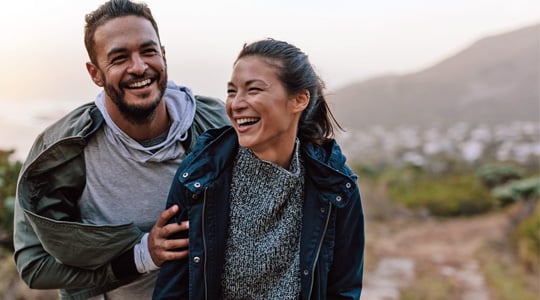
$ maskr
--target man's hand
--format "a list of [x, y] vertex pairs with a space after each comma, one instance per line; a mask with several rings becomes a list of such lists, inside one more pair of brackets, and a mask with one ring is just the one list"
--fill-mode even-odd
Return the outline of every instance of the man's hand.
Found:
[[166, 261], [171, 260], [177, 260], [186, 257], [188, 254], [188, 250], [174, 251], [174, 249], [182, 248], [188, 246], [189, 241], [187, 238], [183, 239], [167, 240], [168, 236], [179, 231], [188, 230], [189, 226], [188, 221], [185, 221], [180, 224], [175, 223], [167, 224], [168, 220], [178, 212], [179, 208], [177, 205], [173, 205], [173, 206], [161, 213], [161, 214], [156, 223], [151, 230], [148, 237], [148, 248], [151, 257], [155, 265], [160, 266]]

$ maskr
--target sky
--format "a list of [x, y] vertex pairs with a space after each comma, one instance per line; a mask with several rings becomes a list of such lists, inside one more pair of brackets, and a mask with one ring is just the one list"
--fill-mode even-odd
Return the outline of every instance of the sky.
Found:
[[[178, 1], [146, 0], [158, 23], [162, 42], [166, 49], [169, 77], [178, 84], [191, 86], [195, 93], [224, 98], [226, 87], [235, 57], [244, 43], [270, 37], [291, 42], [306, 52], [330, 90], [337, 89], [351, 83], [386, 74], [403, 74], [421, 70], [461, 50], [481, 38], [540, 23], [540, 0], [455, 0], [451, 1], [433, 0], [277, 0], [271, 1], [249, 0], [212, 1], [208, 0]], [[27, 101], [70, 101], [80, 103], [91, 101], [99, 90], [90, 80], [84, 65], [88, 59], [83, 43], [84, 15], [104, 2], [93, 0], [76, 1], [68, 0], [31, 0], [21, 1], [9, 0], [0, 11], [0, 64], [3, 70], [0, 74], [0, 102]]]
[[[428, 67], [464, 49], [479, 39], [540, 23], [540, 1], [536, 0], [313, 0], [182, 0], [147, 0], [160, 29], [161, 40], [166, 49], [169, 77], [177, 83], [191, 87], [196, 94], [225, 98], [233, 62], [243, 44], [266, 38], [281, 39], [294, 44], [307, 53], [330, 92], [352, 83], [383, 75], [412, 73]], [[0, 123], [0, 149], [15, 149], [15, 159], [23, 160], [37, 134], [62, 115], [77, 106], [93, 100], [99, 90], [90, 79], [85, 67], [88, 58], [83, 42], [84, 16], [102, 4], [104, 0], [27, 0], [23, 1], [5, 0], [0, 11]]]

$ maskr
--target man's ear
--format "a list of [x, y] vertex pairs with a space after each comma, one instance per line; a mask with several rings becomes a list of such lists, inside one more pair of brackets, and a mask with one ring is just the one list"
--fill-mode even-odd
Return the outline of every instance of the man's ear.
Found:
[[101, 74], [96, 66], [90, 62], [87, 62], [86, 65], [87, 70], [90, 76], [93, 81], [97, 86], [102, 87], [104, 86], [104, 83], [102, 79]]
[[304, 111], [307, 107], [309, 103], [310, 98], [310, 94], [308, 90], [304, 90], [296, 94], [297, 95], [293, 98], [294, 104], [294, 108], [293, 108], [295, 112], [300, 112]]
[[167, 65], [166, 58], [166, 54], [165, 56], [166, 51], [165, 50], [165, 46], [162, 45], [161, 48], [162, 53], [162, 57], [165, 63], [165, 65]]

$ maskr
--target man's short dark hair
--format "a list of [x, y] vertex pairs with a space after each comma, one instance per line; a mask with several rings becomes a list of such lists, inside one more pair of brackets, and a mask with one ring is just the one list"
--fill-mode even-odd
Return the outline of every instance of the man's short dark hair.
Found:
[[85, 19], [86, 23], [84, 33], [84, 42], [91, 62], [97, 65], [97, 60], [96, 56], [94, 35], [98, 27], [102, 25], [108, 21], [118, 17], [129, 16], [137, 16], [142, 17], [150, 21], [160, 42], [158, 26], [147, 4], [143, 3], [133, 2], [129, 0], [110, 0], [99, 7], [94, 11], [86, 15]]

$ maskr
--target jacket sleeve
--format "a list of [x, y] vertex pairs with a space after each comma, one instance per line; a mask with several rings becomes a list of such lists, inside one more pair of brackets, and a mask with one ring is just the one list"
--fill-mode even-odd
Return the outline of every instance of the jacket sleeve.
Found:
[[[158, 277], [154, 288], [153, 299], [189, 299], [189, 277], [189, 267], [188, 258], [184, 258], [179, 260], [167, 261], [163, 263], [160, 269]], [[180, 172], [180, 169], [179, 169], [171, 186], [167, 202], [167, 208], [177, 204], [180, 209], [178, 214], [169, 220], [169, 223], [175, 222], [178, 223], [187, 219], [187, 213], [185, 207], [182, 206], [180, 201], [182, 193], [180, 185], [177, 179]], [[169, 236], [169, 239], [187, 238], [187, 231], [183, 231]]]
[[102, 286], [108, 283], [117, 281], [110, 265], [104, 266], [94, 270], [90, 270], [69, 266], [61, 263], [48, 253], [44, 249], [41, 244], [33, 229], [26, 220], [23, 211], [16, 200], [15, 213], [15, 220], [14, 239], [17, 246], [14, 256], [19, 273], [24, 282], [32, 289], [65, 289], [80, 288], [94, 286]]
[[[142, 234], [133, 230], [129, 231], [130, 241], [113, 241], [107, 245], [91, 245], [98, 249], [117, 247], [117, 253], [108, 252], [106, 256], [101, 253], [94, 253], [70, 237], [82, 238], [81, 230], [82, 226], [76, 225], [76, 229], [72, 232], [63, 230], [64, 223], [58, 221], [56, 230], [51, 230], [47, 227], [40, 228], [41, 223], [33, 224], [38, 227], [34, 228], [21, 202], [30, 203], [29, 198], [35, 195], [33, 185], [24, 179], [21, 171], [17, 188], [17, 198], [14, 209], [14, 232], [13, 239], [15, 251], [14, 258], [20, 276], [29, 287], [35, 289], [68, 289], [110, 286], [138, 275], [135, 268], [126, 267], [126, 258], [134, 265], [133, 256], [131, 247]], [[40, 135], [35, 142], [23, 169], [27, 168], [28, 162], [33, 161], [45, 147]], [[70, 193], [59, 192], [54, 196], [71, 197]], [[97, 259], [89, 259], [90, 255], [100, 258], [101, 262], [97, 262]], [[47, 180], [53, 180], [53, 174], [45, 176]], [[47, 237], [39, 235], [37, 230], [42, 230]], [[63, 258], [61, 253], [54, 253], [58, 249], [67, 256]], [[136, 271], [128, 274], [127, 269]], [[55, 201], [51, 201], [49, 205], [54, 205]], [[26, 204], [30, 207], [37, 204]], [[64, 259], [67, 257], [73, 258], [70, 260]], [[123, 248], [119, 247], [120, 242]], [[122, 272], [118, 272], [121, 268]]]
[[336, 222], [336, 234], [334, 250], [334, 259], [330, 269], [328, 281], [328, 299], [359, 299], [362, 289], [364, 254], [365, 239], [364, 216], [361, 203], [361, 199], [357, 186], [356, 193], [349, 205], [341, 209], [337, 209]]

